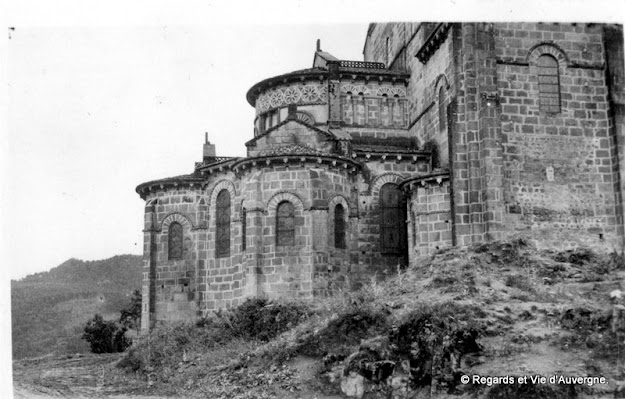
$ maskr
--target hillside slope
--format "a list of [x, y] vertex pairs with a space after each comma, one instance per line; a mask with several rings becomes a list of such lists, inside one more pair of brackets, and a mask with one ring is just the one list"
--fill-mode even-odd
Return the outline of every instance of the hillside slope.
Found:
[[[625, 397], [625, 306], [611, 301], [611, 294], [624, 289], [625, 255], [597, 254], [582, 249], [562, 252], [538, 251], [522, 241], [484, 244], [467, 249], [446, 249], [383, 281], [373, 281], [355, 292], [344, 292], [330, 298], [317, 298], [309, 303], [282, 301], [250, 300], [238, 308], [217, 313], [195, 323], [184, 323], [157, 328], [137, 344], [115, 366], [112, 362], [100, 368], [97, 389], [116, 389], [121, 396], [135, 394], [197, 398], [235, 399], [268, 398], [336, 399], [344, 397], [377, 398], [604, 398]], [[58, 359], [14, 363], [17, 384], [32, 392], [51, 387], [70, 398], [81, 389], [69, 384], [73, 370], [45, 371], [63, 362]], [[35, 367], [43, 371], [36, 378], [20, 380]], [[90, 354], [80, 364], [96, 361]]]
[[[493, 398], [535, 398], [614, 397], [625, 384], [624, 352], [625, 322], [614, 318], [610, 293], [624, 288], [625, 256], [616, 254], [596, 254], [583, 249], [563, 252], [538, 251], [522, 241], [478, 245], [468, 249], [449, 249], [438, 252], [421, 263], [383, 281], [373, 281], [358, 291], [316, 300], [310, 304], [311, 312], [306, 320], [269, 342], [239, 338], [238, 325], [250, 315], [237, 310], [220, 313], [197, 325], [181, 325], [153, 331], [150, 345], [144, 342], [135, 347], [122, 363], [136, 379], [149, 379], [150, 393], [175, 394], [187, 397], [242, 398], [292, 398], [331, 398], [345, 393], [364, 398], [476, 397]], [[274, 318], [276, 323], [289, 317], [288, 306]], [[279, 307], [283, 301], [267, 304], [266, 309]], [[272, 315], [262, 310], [263, 318]], [[299, 324], [295, 317], [289, 324]], [[506, 376], [514, 379], [492, 379]]]
[[84, 324], [96, 313], [100, 313], [106, 318], [118, 318], [120, 309], [126, 305], [134, 289], [140, 289], [142, 277], [142, 257], [135, 255], [120, 255], [105, 260], [89, 261], [70, 259], [49, 271], [30, 275], [18, 281], [11, 281], [12, 341], [14, 359], [37, 356], [52, 353], [64, 354], [89, 351], [88, 344], [80, 339]]

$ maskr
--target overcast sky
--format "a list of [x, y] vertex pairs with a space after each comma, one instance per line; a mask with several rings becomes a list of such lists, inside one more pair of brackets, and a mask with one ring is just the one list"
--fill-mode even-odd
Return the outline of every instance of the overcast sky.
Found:
[[[442, 20], [474, 18], [480, 20], [606, 20], [623, 17], [623, 2], [599, 2], [605, 6], [598, 9], [595, 2], [533, 2], [512, 3], [489, 0], [458, 2], [451, 0], [434, 7], [432, 2], [401, 1], [402, 7], [373, 7], [373, 1], [348, 2], [310, 1], [217, 3], [193, 8], [123, 7], [123, 12], [115, 12], [114, 4], [23, 1], [8, 5], [6, 14], [9, 38], [5, 39], [7, 92], [6, 135], [2, 135], [2, 229], [3, 263], [11, 279], [50, 269], [71, 257], [87, 260], [101, 259], [120, 254], [142, 254], [143, 202], [133, 189], [142, 182], [192, 172], [195, 161], [200, 161], [205, 131], [216, 145], [218, 156], [245, 156], [245, 142], [253, 136], [254, 109], [244, 100], [247, 89], [260, 80], [294, 70], [311, 67], [317, 38], [321, 39], [323, 49], [341, 59], [360, 60], [369, 20]], [[574, 16], [551, 11], [556, 5], [573, 5]]]
[[[205, 131], [216, 145], [218, 155], [245, 156], [245, 142], [252, 137], [254, 110], [245, 100], [245, 92], [257, 81], [276, 75], [311, 66], [317, 37], [322, 40], [322, 49], [342, 59], [361, 59], [368, 21], [390, 19], [436, 20], [465, 19], [477, 14], [478, 19], [568, 20], [567, 13], [554, 14], [543, 2], [534, 2], [534, 8], [508, 2], [450, 0], [434, 8], [431, 2], [396, 2], [404, 7], [372, 7], [374, 2], [289, 1], [221, 3], [172, 10], [160, 7], [123, 6], [123, 12], [115, 12], [115, 4], [29, 1], [10, 3], [5, 14], [10, 38], [5, 39], [7, 92], [6, 136], [2, 136], [2, 207], [3, 261], [11, 279], [52, 268], [70, 257], [93, 260], [124, 253], [142, 253], [143, 202], [133, 189], [144, 181], [192, 172], [194, 163], [200, 160]], [[623, 14], [623, 3], [604, 2], [605, 7], [598, 9], [595, 2], [553, 2], [547, 4], [577, 4], [573, 9], [586, 20], [602, 20]]]
[[317, 38], [321, 39], [323, 49], [342, 59], [361, 59], [367, 24], [327, 25], [226, 25], [203, 26], [83, 27], [16, 27], [9, 41], [8, 90], [9, 173], [7, 196], [11, 208], [4, 223], [9, 254], [11, 279], [54, 267], [70, 257], [92, 260], [128, 253], [142, 254], [143, 202], [134, 190], [138, 184], [150, 180], [193, 172], [194, 161], [201, 161], [204, 131], [216, 146], [218, 155], [245, 156], [245, 142], [253, 137], [254, 110], [246, 101], [245, 94], [252, 85], [265, 78], [299, 69], [311, 67]]

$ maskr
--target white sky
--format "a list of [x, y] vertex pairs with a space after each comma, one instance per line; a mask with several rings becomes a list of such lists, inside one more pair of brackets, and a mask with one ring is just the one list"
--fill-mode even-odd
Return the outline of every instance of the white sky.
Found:
[[[368, 21], [394, 20], [516, 20], [622, 22], [625, 12], [625, 1], [545, 1], [449, 0], [380, 2], [371, 0], [350, 1], [310, 0], [229, 1], [176, 1], [174, 8], [159, 0], [118, 1], [18, 0], [0, 3], [0, 27], [15, 27], [10, 39], [0, 32], [0, 82], [6, 82], [8, 90], [0, 94], [0, 186], [3, 190], [0, 205], [0, 261], [6, 278], [18, 278], [54, 267], [69, 258], [100, 259], [123, 253], [142, 254], [143, 202], [133, 189], [144, 181], [192, 172], [195, 161], [200, 161], [205, 130], [217, 147], [218, 155], [245, 156], [245, 142], [252, 137], [254, 111], [244, 98], [248, 88], [262, 79], [311, 66], [317, 37], [322, 40], [322, 49], [342, 59], [360, 59]], [[10, 305], [8, 280], [2, 280], [0, 312], [7, 316]], [[0, 375], [10, 374], [10, 362], [0, 363]], [[6, 343], [11, 331], [0, 330], [0, 340]]]
[[133, 189], [141, 182], [192, 172], [195, 161], [201, 161], [204, 132], [208, 132], [210, 141], [216, 144], [218, 155], [245, 156], [245, 142], [253, 137], [254, 110], [245, 99], [246, 90], [262, 79], [294, 70], [311, 67], [317, 38], [321, 38], [324, 49], [343, 59], [360, 59], [367, 24], [343, 25], [237, 26], [230, 25], [73, 28], [16, 28], [8, 42], [9, 58], [8, 72], [9, 92], [8, 132], [9, 137], [7, 197], [11, 208], [2, 226], [21, 226], [6, 231], [11, 277], [16, 278], [52, 267], [71, 257], [83, 259], [100, 259], [123, 253], [142, 254], [143, 202]]
[[[322, 40], [322, 49], [341, 59], [361, 59], [368, 21], [393, 20], [448, 20], [452, 19], [511, 20], [569, 20], [602, 21], [623, 19], [625, 2], [557, 1], [548, 2], [448, 1], [434, 8], [431, 2], [402, 1], [391, 3], [402, 7], [381, 7], [374, 1], [270, 1], [206, 4], [201, 6], [168, 8], [154, 6], [159, 1], [140, 1], [132, 7], [120, 2], [22, 1], [7, 5], [6, 26], [16, 27], [9, 41], [2, 37], [6, 53], [7, 104], [6, 135], [2, 135], [2, 228], [3, 264], [11, 279], [50, 269], [71, 257], [87, 260], [100, 259], [123, 253], [142, 254], [143, 202], [133, 189], [145, 181], [193, 172], [194, 161], [200, 161], [205, 131], [217, 148], [217, 155], [245, 156], [245, 142], [252, 138], [254, 110], [245, 100], [247, 89], [262, 79], [311, 66], [317, 37]], [[574, 17], [562, 12], [563, 8], [574, 13]]]

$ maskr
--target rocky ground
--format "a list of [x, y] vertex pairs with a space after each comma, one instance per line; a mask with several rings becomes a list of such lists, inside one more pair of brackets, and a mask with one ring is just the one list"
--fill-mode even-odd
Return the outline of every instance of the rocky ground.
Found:
[[[325, 399], [345, 397], [384, 398], [424, 398], [431, 397], [476, 398], [602, 398], [625, 397], [625, 366], [623, 361], [625, 349], [625, 308], [619, 290], [625, 291], [625, 257], [617, 254], [597, 254], [583, 250], [563, 252], [538, 251], [521, 241], [445, 250], [383, 281], [373, 281], [358, 292], [342, 293], [331, 299], [315, 301], [313, 312], [299, 324], [270, 341], [232, 339], [207, 345], [206, 326], [168, 331], [171, 342], [153, 343], [148, 353], [141, 343], [131, 355], [94, 355], [74, 357], [29, 359], [13, 363], [16, 398], [85, 397], [137, 398], [174, 397], [205, 398], [286, 398]], [[121, 358], [125, 368], [116, 367]]]

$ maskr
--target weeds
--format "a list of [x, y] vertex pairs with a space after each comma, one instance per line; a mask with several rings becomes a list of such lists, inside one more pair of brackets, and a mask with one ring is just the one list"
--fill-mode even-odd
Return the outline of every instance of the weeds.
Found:
[[510, 275], [506, 276], [505, 282], [505, 286], [517, 288], [523, 291], [534, 293], [535, 290], [527, 276], [516, 274], [514, 275]]
[[311, 334], [299, 344], [298, 353], [308, 356], [315, 356], [322, 357], [335, 352], [341, 356], [341, 351], [351, 346], [358, 345], [363, 339], [375, 336], [387, 330], [387, 314], [369, 309], [365, 308], [361, 308], [344, 313], [334, 319], [324, 328], [316, 334]]
[[402, 322], [392, 330], [389, 336], [389, 343], [396, 357], [408, 360], [410, 364], [411, 376], [413, 384], [418, 387], [430, 384], [433, 379], [438, 381], [449, 380], [451, 386], [455, 386], [456, 375], [454, 374], [462, 355], [482, 351], [477, 339], [482, 333], [484, 328], [479, 319], [485, 317], [485, 313], [477, 307], [460, 305], [449, 302], [435, 305], [424, 305], [405, 316]]

